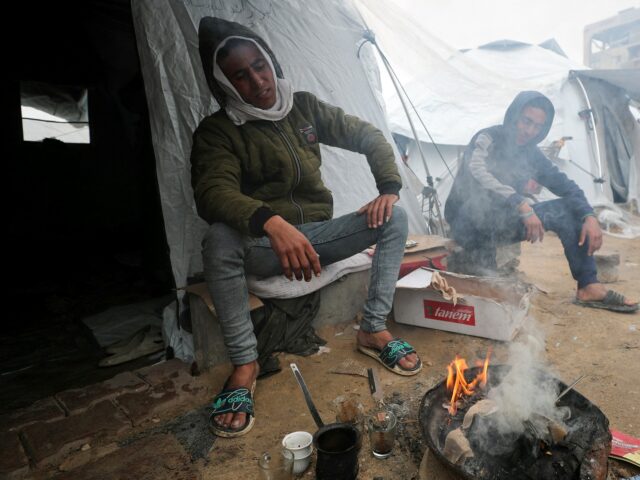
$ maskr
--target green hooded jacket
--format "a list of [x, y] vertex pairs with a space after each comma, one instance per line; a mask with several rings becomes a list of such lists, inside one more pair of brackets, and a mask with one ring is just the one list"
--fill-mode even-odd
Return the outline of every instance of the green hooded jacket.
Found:
[[[203, 119], [194, 133], [191, 159], [194, 194], [199, 215], [209, 223], [222, 222], [244, 234], [256, 236], [264, 235], [263, 224], [276, 213], [292, 224], [299, 224], [332, 219], [333, 202], [331, 193], [322, 182], [320, 170], [321, 160], [320, 143], [361, 153], [366, 156], [380, 193], [399, 193], [401, 180], [396, 167], [392, 148], [378, 129], [354, 116], [345, 114], [343, 110], [323, 102], [309, 92], [295, 92], [293, 107], [284, 119], [275, 122], [263, 120], [250, 121], [238, 127], [229, 119], [223, 109]], [[199, 29], [199, 49], [206, 78], [214, 96], [220, 105], [225, 105], [225, 95], [213, 76], [213, 55], [220, 42], [231, 35], [250, 38], [258, 42], [271, 57], [277, 77], [282, 78], [282, 71], [273, 53], [263, 40], [250, 30], [239, 24], [211, 17], [202, 18]]]

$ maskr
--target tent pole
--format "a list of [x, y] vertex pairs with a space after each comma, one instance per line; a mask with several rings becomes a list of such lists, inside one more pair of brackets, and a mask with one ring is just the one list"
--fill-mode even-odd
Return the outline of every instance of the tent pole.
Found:
[[[386, 57], [382, 52], [376, 42], [373, 32], [369, 30], [364, 20], [361, 15], [361, 19], [366, 28], [364, 36], [364, 42], [360, 45], [359, 50], [367, 41], [374, 45], [392, 82], [402, 106], [412, 131], [412, 133], [416, 142], [426, 175], [427, 186], [423, 188], [423, 206], [425, 193], [432, 199], [440, 230], [441, 236], [446, 236], [446, 232], [442, 218], [440, 207], [437, 195], [437, 191], [434, 186], [433, 178], [430, 174], [424, 153], [421, 146], [417, 132], [402, 94], [401, 88], [398, 84], [399, 81], [394, 72]], [[427, 228], [431, 233], [431, 225], [427, 221]], [[431, 215], [432, 208], [428, 209]]]
[[[381, 55], [382, 60], [395, 88], [412, 131], [412, 133], [416, 142], [426, 175], [427, 185], [426, 189], [423, 189], [423, 204], [424, 202], [424, 191], [427, 190], [428, 195], [433, 197], [441, 235], [446, 236], [444, 225], [442, 219], [437, 193], [434, 186], [433, 179], [429, 171], [425, 156], [421, 146], [420, 140], [406, 104], [391, 68], [386, 58]], [[431, 229], [430, 224], [427, 228]], [[373, 44], [378, 48], [377, 44]]]
[[[591, 123], [592, 127], [592, 134], [593, 140], [595, 144], [595, 150], [598, 169], [599, 174], [599, 178], [603, 178], [600, 150], [597, 131], [596, 126], [595, 117], [593, 113], [592, 106], [586, 90], [583, 84], [578, 75], [572, 72], [572, 76], [577, 82], [581, 90], [587, 105], [588, 110]], [[600, 183], [600, 189], [604, 194], [604, 188], [602, 183]]]

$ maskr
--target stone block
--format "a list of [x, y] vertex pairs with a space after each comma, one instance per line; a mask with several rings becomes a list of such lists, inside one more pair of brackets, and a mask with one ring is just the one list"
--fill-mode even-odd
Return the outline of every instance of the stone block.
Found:
[[65, 414], [53, 397], [48, 397], [32, 404], [31, 406], [8, 413], [0, 416], [0, 430], [5, 431], [12, 431], [19, 430], [25, 426], [38, 422], [49, 422], [63, 418]]
[[178, 480], [200, 480], [202, 475], [174, 436], [167, 434], [156, 434], [144, 438], [130, 444], [93, 462], [60, 475], [56, 480], [129, 479]]
[[599, 281], [603, 283], [613, 283], [618, 281], [619, 276], [620, 254], [594, 254]]
[[29, 467], [29, 462], [18, 436], [17, 432], [4, 432], [0, 434], [0, 479], [5, 480], [22, 478], [28, 473]]
[[123, 372], [106, 381], [88, 386], [83, 388], [68, 390], [56, 394], [56, 397], [67, 410], [71, 414], [81, 413], [93, 405], [101, 401], [111, 399], [124, 393], [145, 391], [149, 386], [140, 377], [130, 372]]
[[[350, 273], [321, 289], [322, 299], [319, 310], [313, 323], [315, 328], [352, 321], [357, 313], [361, 311], [367, 297], [370, 274], [369, 269], [358, 272]], [[203, 372], [215, 366], [228, 363], [229, 359], [224, 344], [219, 321], [217, 317], [211, 310], [201, 296], [190, 294], [189, 299], [194, 340], [194, 354], [198, 365]]]
[[35, 423], [24, 428], [23, 434], [29, 451], [38, 465], [56, 463], [69, 453], [79, 448], [83, 445], [106, 441], [117, 437], [127, 430], [131, 428], [131, 424], [122, 412], [110, 401], [106, 400], [94, 405], [83, 412], [53, 422], [43, 423]]
[[117, 403], [132, 421], [135, 427], [150, 420], [172, 415], [189, 408], [194, 408], [201, 405], [205, 401], [208, 391], [204, 386], [198, 385], [195, 380], [186, 384], [174, 383], [175, 377], [156, 385], [144, 392], [123, 394], [115, 399]]
[[190, 373], [190, 365], [178, 359], [173, 359], [139, 369], [135, 373], [148, 383], [153, 386], [165, 383], [168, 380], [181, 382], [179, 383], [189, 382], [192, 377]]

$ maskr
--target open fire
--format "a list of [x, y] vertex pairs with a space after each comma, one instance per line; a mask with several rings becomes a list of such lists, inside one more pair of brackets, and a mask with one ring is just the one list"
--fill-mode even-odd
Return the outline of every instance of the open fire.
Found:
[[468, 382], [465, 377], [464, 372], [469, 368], [464, 358], [457, 357], [447, 366], [447, 376], [446, 385], [447, 389], [451, 394], [448, 410], [451, 416], [457, 414], [458, 404], [465, 396], [469, 397], [476, 393], [478, 388], [483, 389], [486, 387], [488, 379], [488, 369], [491, 350], [489, 349], [484, 362], [476, 361], [476, 366], [481, 368], [476, 376], [472, 381]]
[[535, 362], [525, 358], [510, 365], [489, 365], [491, 354], [490, 350], [483, 361], [477, 361], [470, 367], [465, 359], [457, 356], [447, 367], [447, 378], [425, 394], [420, 410], [420, 421], [423, 434], [431, 450], [443, 461], [466, 479], [483, 480], [511, 480], [515, 479], [546, 480], [605, 480], [607, 471], [607, 457], [611, 442], [607, 419], [598, 408], [573, 389], [559, 399], [559, 392], [568, 387], [546, 371], [536, 367]]

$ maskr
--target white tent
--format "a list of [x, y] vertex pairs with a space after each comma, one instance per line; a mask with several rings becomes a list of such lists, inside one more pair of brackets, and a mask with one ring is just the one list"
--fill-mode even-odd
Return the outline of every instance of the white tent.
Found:
[[[308, 3], [295, 0], [226, 1], [179, 2], [168, 0], [133, 0], [132, 7], [135, 30], [149, 108], [156, 159], [159, 189], [174, 278], [178, 286], [186, 285], [188, 277], [202, 271], [200, 242], [206, 226], [196, 213], [190, 179], [190, 163], [191, 135], [202, 118], [218, 109], [206, 83], [199, 57], [197, 31], [200, 19], [205, 16], [214, 16], [244, 24], [263, 37], [275, 53], [286, 76], [297, 90], [308, 90], [324, 100], [374, 124], [383, 131], [393, 146], [392, 137], [382, 108], [377, 64], [369, 49], [364, 49], [360, 59], [357, 55], [358, 44], [362, 37], [363, 27], [356, 11], [350, 3], [337, 0]], [[375, 184], [364, 156], [322, 145], [323, 162], [322, 169], [323, 180], [333, 192], [336, 216], [357, 209], [377, 195]], [[414, 195], [404, 186], [400, 203], [408, 211], [411, 233], [425, 233], [425, 223]], [[397, 154], [401, 175], [407, 171]], [[180, 356], [180, 345], [174, 345], [177, 351]]]
[[[556, 108], [556, 117], [550, 133], [542, 144], [559, 167], [584, 190], [590, 202], [595, 205], [614, 201], [638, 204], [640, 160], [638, 150], [640, 127], [629, 110], [629, 95], [637, 96], [640, 83], [640, 71], [606, 72], [598, 74], [550, 49], [518, 42], [502, 41], [464, 52], [453, 50], [435, 39], [422, 26], [412, 22], [410, 13], [398, 6], [374, 0], [360, 0], [359, 5], [370, 28], [375, 31], [378, 43], [396, 70], [412, 102], [429, 130], [429, 137], [414, 114], [413, 118], [441, 203], [447, 198], [459, 157], [475, 132], [489, 126], [502, 123], [505, 110], [517, 93], [523, 90], [538, 90], [549, 97]], [[392, 131], [405, 141], [409, 165], [423, 184], [426, 174], [405, 113], [393, 88], [385, 88], [385, 94]], [[564, 137], [570, 137], [559, 151], [551, 143]], [[595, 129], [590, 115], [590, 108], [595, 118]]]
[[[158, 171], [158, 180], [176, 284], [184, 285], [188, 275], [201, 271], [200, 240], [205, 224], [196, 214], [190, 181], [189, 157], [192, 133], [201, 119], [218, 108], [206, 84], [198, 51], [197, 27], [203, 16], [215, 16], [247, 25], [265, 38], [276, 54], [286, 76], [298, 90], [308, 90], [322, 99], [375, 124], [391, 138], [384, 114], [370, 82], [377, 74], [375, 60], [369, 54], [360, 59], [355, 55], [363, 30], [356, 13], [348, 3], [337, 1], [306, 4], [293, 0], [288, 1], [226, 2], [207, 1], [188, 4], [182, 2], [135, 0], [132, 5], [139, 50], [150, 112]], [[363, 156], [323, 146], [323, 178], [335, 196], [335, 216], [354, 210], [376, 195], [375, 184]], [[403, 205], [410, 211], [411, 230], [417, 233], [425, 230], [416, 205], [408, 195], [403, 195]]]

